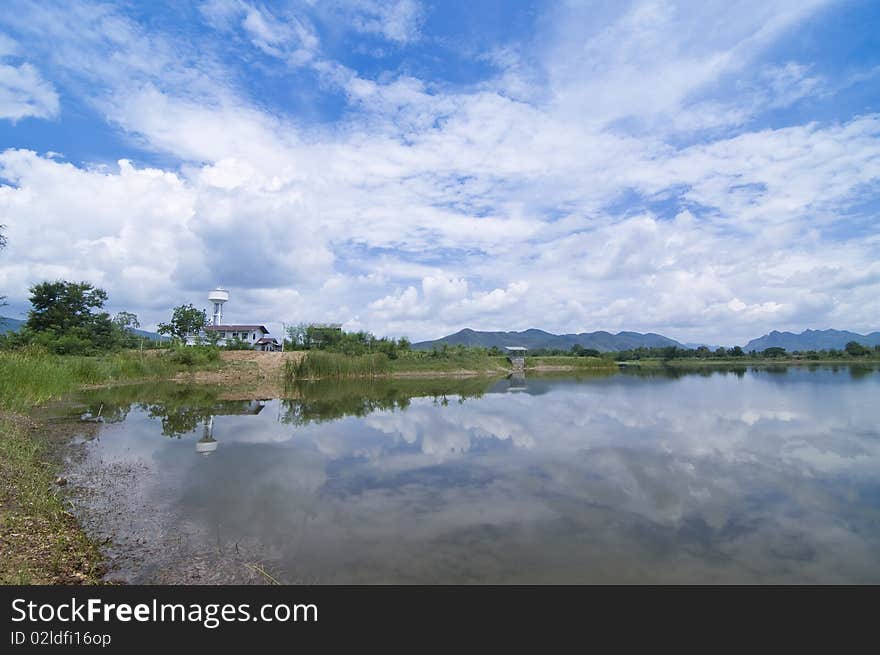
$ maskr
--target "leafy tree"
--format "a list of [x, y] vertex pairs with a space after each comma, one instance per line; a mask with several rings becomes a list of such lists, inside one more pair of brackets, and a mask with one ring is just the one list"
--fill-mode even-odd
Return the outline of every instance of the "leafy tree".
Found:
[[851, 356], [862, 356], [870, 354], [870, 349], [859, 343], [854, 341], [849, 341], [845, 346], [845, 352]]
[[207, 314], [205, 309], [200, 310], [196, 308], [191, 304], [187, 304], [178, 306], [174, 308], [170, 323], [159, 323], [157, 331], [161, 334], [166, 334], [184, 341], [188, 334], [194, 334], [198, 332], [207, 325]]
[[134, 332], [140, 325], [137, 315], [130, 312], [123, 311], [116, 314], [113, 319], [114, 340], [121, 346], [127, 348], [133, 348], [138, 346], [138, 339]]
[[296, 325], [288, 326], [286, 330], [288, 339], [291, 347], [295, 349], [300, 348], [307, 348], [311, 345], [308, 336], [308, 325], [304, 323], [301, 323]]
[[735, 346], [728, 351], [728, 355], [734, 357], [740, 357], [745, 355], [743, 349], [739, 346]]
[[39, 283], [30, 288], [32, 308], [29, 313], [24, 332], [27, 340], [44, 345], [52, 351], [63, 354], [83, 353], [92, 350], [108, 349], [114, 345], [113, 328], [109, 315], [101, 310], [108, 297], [105, 291], [85, 282], [76, 283], [65, 281]]
[[761, 352], [764, 357], [778, 357], [785, 356], [786, 352], [785, 348], [779, 347], [768, 347]]
[[135, 329], [140, 327], [140, 324], [137, 315], [133, 313], [125, 311], [121, 311], [116, 314], [113, 319], [113, 323], [122, 331], [126, 333], [131, 333]]

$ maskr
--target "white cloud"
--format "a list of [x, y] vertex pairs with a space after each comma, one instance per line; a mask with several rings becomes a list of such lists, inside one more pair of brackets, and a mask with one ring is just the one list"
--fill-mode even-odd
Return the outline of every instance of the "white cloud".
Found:
[[[0, 63], [0, 119], [19, 120], [26, 117], [51, 118], [57, 116], [59, 109], [59, 97], [52, 84], [43, 79], [35, 68], [26, 62], [17, 66]], [[4, 44], [0, 41], [0, 55]]]
[[342, 5], [341, 10], [350, 16], [355, 29], [363, 32], [379, 34], [389, 41], [405, 44], [418, 40], [421, 36], [420, 32], [424, 16], [424, 10], [420, 2], [416, 0], [356, 0]]
[[[161, 307], [201, 299], [202, 290], [221, 282], [234, 287], [236, 310], [257, 320], [333, 320], [383, 333], [429, 338], [467, 326], [486, 329], [627, 329], [661, 331], [679, 339], [742, 343], [766, 330], [826, 326], [876, 330], [880, 284], [878, 225], [860, 213], [862, 230], [852, 230], [852, 208], [875, 197], [880, 177], [880, 117], [869, 115], [843, 120], [759, 129], [744, 128], [759, 112], [827, 92], [827, 83], [801, 62], [757, 63], [763, 49], [822, 3], [747, 3], [729, 11], [717, 3], [688, 12], [666, 3], [638, 3], [581, 21], [579, 8], [560, 8], [542, 34], [538, 58], [515, 46], [493, 57], [499, 76], [468, 88], [438, 87], [408, 74], [367, 77], [322, 55], [305, 19], [241, 2], [213, 2], [202, 9], [218, 30], [239, 30], [259, 48], [285, 59], [302, 46], [313, 55], [307, 64], [346, 96], [350, 113], [335, 126], [305, 125], [244, 96], [215, 57], [161, 35], [146, 35], [125, 18], [85, 5], [75, 11], [92, 29], [82, 38], [49, 10], [25, 24], [53, 35], [53, 52], [45, 54], [66, 79], [87, 78], [103, 90], [89, 100], [143, 147], [183, 160], [174, 172], [123, 164], [116, 171], [65, 164], [17, 150], [2, 155], [3, 175], [17, 186], [0, 188], [0, 221], [9, 225], [8, 295], [20, 303], [27, 285], [46, 275], [90, 275], [152, 321], [164, 319]], [[742, 97], [709, 93], [734, 74], [745, 79]], [[715, 125], [729, 130], [680, 145], [674, 138]], [[506, 93], [526, 77], [530, 94]], [[155, 235], [157, 251], [141, 246], [144, 235]], [[113, 57], [100, 56], [112, 44]]]

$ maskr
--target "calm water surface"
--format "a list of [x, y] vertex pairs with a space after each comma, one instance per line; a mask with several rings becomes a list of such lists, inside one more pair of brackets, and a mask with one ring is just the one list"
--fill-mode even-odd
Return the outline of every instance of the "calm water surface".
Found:
[[703, 373], [622, 374], [582, 379], [404, 381], [373, 385], [318, 384], [301, 389], [298, 400], [224, 401], [216, 389], [149, 387], [91, 392], [74, 410], [86, 419], [100, 415], [104, 422], [85, 422], [70, 475], [91, 491], [78, 500], [78, 510], [92, 532], [109, 537], [115, 576], [138, 582], [212, 582], [276, 580], [292, 583], [547, 583], [880, 582], [880, 370], [791, 368]]

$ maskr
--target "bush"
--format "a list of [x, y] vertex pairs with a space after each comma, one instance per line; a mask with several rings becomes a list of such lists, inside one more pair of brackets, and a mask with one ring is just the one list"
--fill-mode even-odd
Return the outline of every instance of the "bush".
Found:
[[194, 346], [179, 346], [173, 349], [168, 356], [171, 362], [189, 367], [195, 366], [199, 366], [215, 362], [220, 359], [220, 351], [218, 347], [205, 345], [196, 345]]

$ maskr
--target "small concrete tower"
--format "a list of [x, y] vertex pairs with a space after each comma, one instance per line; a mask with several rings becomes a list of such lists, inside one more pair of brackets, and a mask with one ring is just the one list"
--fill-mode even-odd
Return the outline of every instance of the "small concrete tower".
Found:
[[213, 318], [212, 322], [213, 326], [218, 326], [222, 324], [223, 304], [229, 300], [229, 294], [228, 290], [219, 287], [209, 292], [208, 300], [213, 303]]

